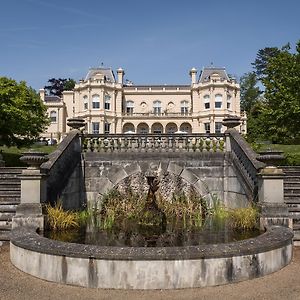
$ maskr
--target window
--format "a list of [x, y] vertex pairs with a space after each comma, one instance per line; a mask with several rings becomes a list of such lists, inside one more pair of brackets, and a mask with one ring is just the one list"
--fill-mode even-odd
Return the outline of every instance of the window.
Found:
[[229, 102], [227, 102], [227, 109], [230, 109], [231, 105], [231, 103]]
[[92, 133], [95, 134], [99, 134], [99, 122], [92, 122]]
[[160, 115], [161, 113], [161, 101], [157, 100], [153, 102], [153, 106], [154, 114], [156, 115]]
[[205, 95], [204, 98], [204, 105], [205, 109], [210, 109], [210, 96], [209, 95]]
[[89, 109], [88, 108], [88, 98], [89, 97], [85, 96], [83, 97], [84, 109], [85, 110]]
[[142, 134], [148, 134], [148, 130], [149, 131], [147, 127], [145, 126], [141, 127], [140, 128], [139, 133]]
[[104, 132], [105, 134], [109, 134], [110, 132], [110, 126], [111, 124], [107, 122], [105, 122], [104, 125]]
[[232, 98], [230, 94], [227, 94], [227, 109], [231, 109], [231, 98]]
[[215, 108], [222, 108], [222, 96], [221, 94], [217, 94], [216, 96], [215, 94]]
[[93, 95], [92, 100], [92, 108], [95, 109], [99, 109], [100, 107], [100, 99], [99, 95]]
[[51, 111], [50, 114], [50, 119], [51, 123], [56, 123], [57, 121], [57, 112], [55, 111]]
[[185, 101], [181, 101], [181, 114], [183, 115], [187, 115], [188, 113], [189, 108], [188, 105], [188, 101], [184, 100]]
[[210, 123], [204, 123], [205, 131], [205, 133], [210, 133]]
[[215, 125], [215, 133], [221, 133], [222, 126], [222, 122], [216, 122]]
[[126, 114], [131, 115], [133, 114], [134, 108], [134, 102], [130, 100], [129, 99], [126, 103]]
[[110, 95], [105, 95], [104, 104], [105, 111], [106, 110], [110, 110], [110, 105], [111, 99]]

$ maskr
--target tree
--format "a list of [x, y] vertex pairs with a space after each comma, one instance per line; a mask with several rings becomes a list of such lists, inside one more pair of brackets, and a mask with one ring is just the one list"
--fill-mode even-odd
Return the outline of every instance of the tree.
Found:
[[289, 45], [285, 46], [278, 54], [270, 59], [269, 60], [264, 71], [264, 75], [262, 82], [265, 87], [265, 96], [267, 103], [267, 109], [264, 110], [264, 114], [266, 119], [266, 133], [273, 141], [280, 142], [287, 142], [294, 143], [299, 142], [300, 138], [300, 40], [297, 44], [296, 53], [291, 53]]
[[256, 76], [255, 72], [250, 72], [243, 75], [240, 80], [240, 86], [241, 106], [241, 110], [246, 111], [249, 116], [251, 109], [257, 102], [262, 92], [260, 91], [259, 87], [257, 87], [258, 80]]
[[277, 47], [267, 47], [263, 49], [261, 49], [259, 50], [256, 56], [256, 58], [254, 62], [252, 64], [254, 67], [256, 76], [260, 81], [264, 76], [264, 74], [269, 60], [274, 57], [281, 52], [280, 51]]
[[24, 81], [17, 83], [15, 80], [4, 77], [0, 77], [0, 145], [6, 145], [8, 146], [15, 145], [19, 146], [30, 142], [34, 139], [38, 137], [41, 132], [43, 132], [48, 124], [48, 118], [46, 112], [46, 108], [43, 104], [38, 94], [31, 87], [27, 87]]
[[58, 96], [60, 97], [65, 90], [72, 90], [75, 86], [76, 81], [70, 78], [69, 79], [61, 78], [55, 79], [57, 78], [52, 78], [47, 81], [51, 84], [49, 85], [44, 87], [45, 90], [48, 95], [53, 95]]

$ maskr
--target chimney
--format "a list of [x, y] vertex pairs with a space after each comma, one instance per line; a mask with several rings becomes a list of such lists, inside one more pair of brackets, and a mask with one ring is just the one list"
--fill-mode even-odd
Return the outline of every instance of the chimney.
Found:
[[191, 84], [195, 84], [196, 82], [197, 73], [197, 69], [195, 68], [193, 68], [189, 71], [191, 72], [189, 73], [191, 77]]
[[120, 67], [117, 71], [118, 81], [119, 84], [123, 84], [123, 80], [125, 73], [123, 69], [121, 68]]
[[45, 90], [43, 89], [39, 89], [39, 93], [40, 97], [43, 102], [45, 101]]

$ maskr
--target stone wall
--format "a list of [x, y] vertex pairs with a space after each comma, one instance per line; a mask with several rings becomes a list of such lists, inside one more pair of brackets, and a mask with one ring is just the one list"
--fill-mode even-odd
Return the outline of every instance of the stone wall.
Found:
[[248, 205], [248, 201], [242, 186], [234, 172], [229, 159], [224, 153], [204, 152], [206, 153], [172, 153], [172, 155], [165, 153], [153, 154], [139, 153], [124, 155], [114, 155], [94, 153], [85, 153], [85, 188], [88, 205], [92, 205], [96, 202], [102, 201], [100, 197], [114, 188], [124, 191], [130, 187], [136, 192], [141, 193], [146, 193], [148, 189], [145, 175], [154, 172], [158, 174], [160, 181], [160, 187], [158, 191], [166, 200], [171, 200], [173, 193], [185, 192], [187, 195], [193, 188], [201, 196], [206, 198], [208, 203], [211, 205], [213, 194], [223, 201], [226, 206], [231, 207], [240, 207]]
[[57, 149], [49, 155], [49, 160], [41, 165], [41, 170], [47, 174], [47, 202], [54, 204], [57, 200], [61, 200], [65, 209], [77, 209], [85, 203], [85, 192], [83, 172], [83, 163], [81, 153], [80, 131], [76, 130], [72, 130], [68, 135], [59, 145]]

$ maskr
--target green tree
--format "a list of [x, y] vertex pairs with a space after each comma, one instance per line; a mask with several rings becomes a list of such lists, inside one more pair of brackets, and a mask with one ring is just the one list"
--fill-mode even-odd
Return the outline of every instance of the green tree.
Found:
[[38, 137], [41, 132], [43, 132], [48, 124], [48, 118], [46, 112], [46, 108], [43, 104], [38, 94], [31, 87], [27, 87], [24, 81], [17, 83], [15, 80], [4, 77], [0, 77], [0, 145], [6, 145], [8, 146], [15, 145], [19, 146], [30, 142], [34, 139]]
[[255, 72], [250, 72], [243, 75], [240, 80], [240, 88], [241, 106], [241, 110], [248, 112], [246, 113], [250, 115], [251, 109], [259, 100], [259, 98], [261, 94], [262, 93], [257, 85], [258, 81]]
[[264, 74], [269, 60], [274, 57], [281, 52], [280, 51], [277, 47], [267, 47], [263, 49], [260, 49], [257, 53], [255, 61], [251, 64], [254, 66], [256, 76], [260, 81], [264, 76]]
[[61, 96], [64, 90], [72, 90], [75, 86], [76, 81], [70, 78], [69, 79], [63, 78], [64, 79], [60, 78], [56, 79], [57, 78], [52, 78], [48, 80], [49, 85], [45, 86], [44, 88], [47, 94], [50, 95]]
[[287, 142], [294, 143], [299, 142], [300, 138], [300, 40], [297, 44], [296, 53], [291, 53], [289, 45], [283, 47], [280, 53], [270, 59], [269, 60], [264, 71], [265, 77], [261, 80], [265, 87], [265, 96], [267, 103], [267, 108], [263, 111], [266, 121], [266, 133], [273, 141], [280, 142]]

